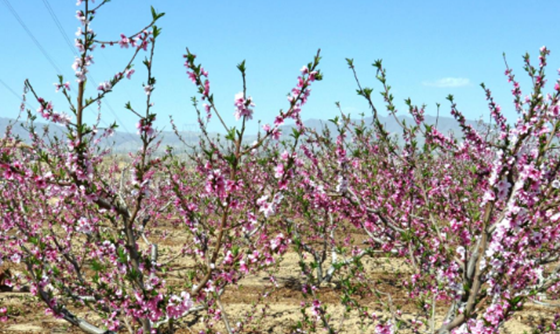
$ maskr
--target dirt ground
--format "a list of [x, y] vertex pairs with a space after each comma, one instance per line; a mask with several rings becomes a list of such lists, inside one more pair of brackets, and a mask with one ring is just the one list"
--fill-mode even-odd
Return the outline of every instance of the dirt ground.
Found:
[[[295, 252], [289, 250], [279, 262], [274, 274], [277, 284], [275, 288], [270, 281], [269, 274], [249, 275], [241, 280], [239, 288], [235, 287], [226, 290], [221, 299], [231, 324], [235, 325], [239, 319], [244, 319], [249, 313], [260, 314], [265, 310], [266, 317], [262, 319], [256, 315], [254, 321], [245, 328], [246, 332], [257, 333], [291, 333], [293, 328], [302, 318], [300, 305], [302, 301], [300, 268], [298, 264], [299, 258]], [[66, 322], [45, 314], [45, 307], [37, 302], [28, 292], [13, 292], [3, 288], [0, 276], [0, 308], [7, 307], [13, 310], [7, 322], [0, 322], [0, 333], [83, 333], [78, 329]], [[401, 306], [405, 318], [408, 312], [418, 312], [413, 302], [407, 298], [401, 276], [409, 279], [410, 271], [404, 260], [370, 257], [362, 260], [368, 277], [381, 291], [390, 293], [394, 304]], [[320, 288], [318, 292], [321, 302], [328, 307], [327, 311], [331, 314], [333, 327], [343, 333], [374, 333], [374, 328], [361, 325], [356, 311], [346, 314], [340, 301], [341, 291], [334, 282]], [[531, 333], [541, 323], [551, 319], [554, 315], [554, 309], [531, 305], [527, 305], [524, 310], [507, 322], [502, 330], [503, 334], [518, 334]], [[179, 253], [183, 233], [175, 230], [160, 244], [162, 253], [175, 254]], [[190, 328], [178, 330], [178, 334], [198, 333], [205, 326], [196, 315], [189, 315], [182, 321], [189, 324]], [[360, 303], [381, 316], [388, 314], [376, 302], [376, 297], [362, 297]], [[95, 323], [96, 317], [85, 309], [76, 315]], [[220, 321], [215, 327], [222, 333], [227, 333]], [[444, 314], [446, 310], [443, 305], [438, 305], [438, 314]], [[260, 302], [256, 304], [267, 291], [266, 305]], [[353, 238], [359, 241], [365, 236], [352, 234]], [[184, 266], [189, 264], [182, 261], [178, 265]], [[442, 321], [441, 317], [435, 319], [437, 323]], [[157, 230], [170, 226], [160, 226]], [[321, 328], [318, 333], [324, 332]], [[122, 333], [128, 333], [125, 329]], [[170, 276], [168, 281], [173, 280]]]
[[[301, 319], [300, 305], [301, 299], [298, 259], [297, 255], [293, 253], [287, 253], [284, 258], [276, 274], [278, 286], [267, 298], [269, 304], [266, 310], [267, 317], [261, 322], [252, 324], [258, 328], [258, 333], [289, 333], [291, 328]], [[28, 292], [12, 292], [2, 291], [0, 295], [0, 307], [9, 307], [16, 312], [11, 315], [7, 322], [0, 322], [0, 333], [80, 333], [80, 330], [72, 327], [63, 320], [58, 320], [44, 314], [44, 308], [35, 302]], [[237, 319], [245, 316], [246, 312], [251, 311], [251, 304], [258, 299], [265, 287], [270, 286], [270, 281], [265, 273], [259, 276], [249, 276], [242, 280], [242, 288], [229, 290], [224, 294], [222, 301], [228, 314], [231, 323], [235, 324]], [[327, 304], [336, 328], [340, 328], [341, 333], [373, 333], [373, 327], [360, 328], [358, 317], [351, 314], [342, 322], [343, 308], [340, 304], [340, 293], [332, 283], [319, 291], [322, 300]], [[392, 291], [395, 304], [406, 305], [407, 301], [403, 294], [399, 296], [397, 280], [391, 278], [391, 270], [404, 272], [404, 264], [394, 261], [366, 259], [365, 263], [370, 274]], [[503, 334], [523, 334], [526, 330], [529, 334], [540, 322], [553, 316], [552, 310], [533, 305], [528, 305], [525, 310], [515, 315], [513, 319], [507, 322], [503, 330]], [[178, 331], [178, 333], [196, 333], [201, 329], [201, 325], [193, 315], [185, 319], [192, 324], [191, 328]], [[92, 319], [92, 315], [83, 312], [80, 316]], [[261, 310], [263, 305], [258, 305], [256, 310]], [[364, 300], [365, 305], [369, 302]], [[375, 276], [376, 272], [380, 275]]]

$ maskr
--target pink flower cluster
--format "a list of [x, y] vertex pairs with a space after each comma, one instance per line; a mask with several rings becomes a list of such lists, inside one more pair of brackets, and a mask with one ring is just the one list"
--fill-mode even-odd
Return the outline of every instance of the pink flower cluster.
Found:
[[245, 98], [244, 94], [245, 93], [241, 92], [235, 95], [235, 101], [234, 103], [235, 107], [235, 111], [234, 115], [237, 121], [243, 117], [247, 119], [252, 119], [253, 111], [254, 104], [251, 97]]
[[70, 121], [70, 117], [64, 113], [54, 112], [52, 102], [47, 102], [41, 98], [39, 98], [38, 101], [40, 103], [40, 107], [37, 109], [37, 113], [41, 115], [44, 119], [52, 122], [64, 125], [68, 124]]
[[[347, 310], [357, 310], [364, 325], [377, 334], [390, 334], [402, 329], [412, 332], [433, 331], [458, 334], [495, 334], [528, 300], [559, 296], [560, 291], [559, 268], [549, 266], [558, 260], [560, 237], [560, 174], [558, 150], [560, 87], [557, 81], [551, 94], [544, 93], [548, 48], [541, 48], [538, 65], [532, 66], [528, 55], [523, 58], [533, 86], [533, 92], [525, 97], [510, 68], [506, 72], [519, 119], [509, 124], [488, 88], [484, 91], [495, 126], [481, 131], [470, 124], [450, 96], [450, 112], [461, 128], [461, 138], [444, 134], [425, 122], [425, 109], [406, 101], [414, 123], [399, 122], [403, 132], [399, 142], [384, 127], [368, 88], [364, 88], [355, 75], [360, 92], [375, 115], [371, 125], [343, 114], [323, 131], [305, 128], [299, 114], [309, 97], [312, 83], [321, 79], [317, 58], [302, 70], [288, 96], [289, 108], [269, 120], [252, 144], [246, 142], [246, 122], [232, 128], [222, 119], [213, 99], [207, 72], [188, 51], [184, 65], [204, 104], [205, 122], [194, 98], [201, 128], [200, 145], [183, 160], [169, 150], [159, 157], [151, 100], [156, 80], [151, 76], [153, 53], [147, 58], [146, 109], [144, 116], [128, 104], [126, 108], [139, 117], [140, 150], [130, 154], [129, 166], [114, 164], [100, 144], [115, 127], [99, 134], [100, 124], [86, 125], [83, 112], [91, 103], [98, 103], [124, 78], [133, 75], [132, 59], [158, 36], [158, 30], [139, 32], [112, 42], [98, 41], [89, 26], [96, 15], [87, 6], [76, 14], [85, 28], [79, 28], [77, 46], [81, 53], [73, 65], [79, 84], [77, 106], [70, 104], [76, 120], [55, 111], [53, 105], [30, 90], [40, 105], [37, 113], [46, 120], [64, 124], [67, 141], [50, 139], [30, 127], [29, 148], [21, 144], [10, 131], [0, 143], [0, 260], [25, 269], [25, 273], [10, 277], [8, 285], [15, 287], [28, 280], [32, 293], [46, 305], [48, 315], [70, 319], [81, 326], [96, 326], [70, 312], [66, 300], [85, 303], [103, 319], [99, 323], [116, 332], [125, 324], [138, 333], [154, 332], [163, 327], [183, 324], [177, 320], [197, 310], [207, 328], [213, 328], [219, 320], [233, 333], [222, 295], [247, 275], [266, 273], [273, 286], [279, 284], [271, 272], [290, 248], [298, 255], [304, 300], [299, 331], [337, 330], [323, 294], [336, 281]], [[86, 99], [86, 79], [95, 45], [118, 45], [135, 53], [120, 72], [98, 86], [97, 98]], [[386, 280], [366, 269], [389, 256], [406, 267], [406, 274], [399, 276], [398, 287], [418, 306], [413, 318], [404, 315], [387, 284], [370, 284], [375, 280]], [[374, 63], [388, 112], [396, 118], [396, 109], [381, 60]], [[235, 118], [252, 119], [254, 102], [245, 92], [234, 95]], [[213, 137], [206, 127], [213, 112], [228, 132], [224, 138]], [[295, 120], [294, 140], [279, 142], [280, 128], [289, 119]], [[388, 317], [369, 316], [372, 304], [385, 310]], [[54, 87], [68, 97], [69, 83], [61, 79]], [[257, 312], [253, 310], [233, 328], [243, 328]], [[7, 321], [9, 308], [1, 307], [0, 321]], [[180, 284], [166, 282], [171, 277], [181, 277]], [[441, 324], [430, 321], [445, 317]], [[244, 62], [238, 67], [244, 76]]]

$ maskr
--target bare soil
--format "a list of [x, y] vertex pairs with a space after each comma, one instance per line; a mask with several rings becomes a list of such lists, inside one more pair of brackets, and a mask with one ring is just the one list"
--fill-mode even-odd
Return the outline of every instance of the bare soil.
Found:
[[[239, 319], [244, 317], [251, 311], [261, 314], [264, 310], [267, 316], [261, 320], [255, 320], [253, 333], [289, 333], [291, 328], [301, 319], [300, 305], [302, 297], [297, 254], [289, 253], [284, 256], [275, 276], [279, 286], [266, 297], [268, 305], [258, 304], [253, 308], [252, 304], [258, 301], [263, 292], [271, 286], [270, 280], [265, 274], [247, 276], [242, 282], [241, 287], [229, 289], [224, 295], [222, 300], [232, 325]], [[28, 292], [14, 292], [4, 287], [0, 287], [0, 307], [8, 307], [13, 310], [7, 322], [0, 324], [0, 333], [80, 333], [79, 329], [73, 327], [64, 321], [45, 315], [43, 306], [37, 303]], [[391, 270], [406, 272], [405, 265], [397, 260], [377, 259], [365, 259], [367, 269], [378, 285], [383, 286], [383, 291], [391, 293], [395, 304], [404, 305], [403, 312], [407, 311], [407, 300], [399, 281], [392, 276]], [[336, 288], [336, 284], [330, 284], [318, 290], [322, 302], [327, 304], [336, 328], [340, 328], [342, 333], [372, 333], [374, 328], [364, 328], [360, 325], [358, 317], [351, 313], [343, 319], [343, 308], [340, 302], [340, 290]], [[523, 334], [526, 330], [529, 334], [537, 325], [553, 316], [552, 310], [534, 305], [529, 305], [506, 324], [502, 332], [506, 334]], [[197, 333], [203, 324], [193, 315], [184, 320], [192, 325], [189, 329], [180, 330], [176, 333]], [[94, 316], [84, 311], [80, 316], [93, 320]], [[365, 306], [369, 303], [367, 298], [361, 301]], [[375, 312], [384, 312], [380, 309], [376, 310], [372, 303]], [[414, 309], [411, 303], [410, 310]]]

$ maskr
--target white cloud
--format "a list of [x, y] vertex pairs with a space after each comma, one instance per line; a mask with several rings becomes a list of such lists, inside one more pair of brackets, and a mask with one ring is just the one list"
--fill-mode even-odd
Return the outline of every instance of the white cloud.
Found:
[[433, 81], [427, 81], [423, 82], [423, 85], [426, 86], [442, 88], [452, 88], [468, 86], [470, 85], [470, 83], [469, 79], [465, 78], [460, 78], [446, 77], [448, 78], [443, 78]]

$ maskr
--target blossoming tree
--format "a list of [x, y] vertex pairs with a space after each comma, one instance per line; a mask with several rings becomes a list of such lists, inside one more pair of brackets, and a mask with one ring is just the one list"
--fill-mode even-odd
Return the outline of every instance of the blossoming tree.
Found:
[[[26, 87], [40, 105], [37, 115], [64, 128], [64, 138], [37, 130], [33, 124], [37, 116], [29, 111], [30, 154], [17, 154], [17, 144], [2, 145], [0, 170], [2, 174], [0, 209], [2, 216], [0, 238], [0, 260], [23, 266], [25, 271], [14, 279], [13, 285], [29, 283], [32, 291], [47, 307], [46, 312], [63, 319], [89, 333], [113, 333], [122, 329], [140, 333], [171, 333], [179, 326], [188, 326], [179, 319], [196, 312], [204, 312], [207, 331], [211, 332], [215, 321], [221, 321], [228, 332], [239, 331], [247, 319], [232, 326], [219, 298], [226, 287], [235, 284], [245, 273], [259, 271], [274, 263], [275, 254], [285, 252], [287, 241], [281, 232], [270, 230], [266, 223], [281, 200], [283, 184], [289, 179], [294, 161], [292, 154], [283, 158], [284, 164], [275, 177], [256, 164], [260, 149], [280, 136], [280, 125], [289, 117], [302, 124], [299, 114], [309, 95], [311, 83], [321, 77], [317, 70], [319, 55], [303, 70], [289, 98], [288, 109], [280, 112], [273, 126], [267, 126], [257, 142], [249, 145], [243, 140], [247, 120], [251, 119], [254, 105], [246, 93], [244, 62], [239, 66], [243, 79], [243, 92], [234, 97], [235, 114], [242, 124], [239, 130], [222, 122], [228, 133], [224, 147], [206, 135], [201, 144], [205, 155], [195, 158], [191, 164], [183, 164], [171, 153], [163, 157], [153, 155], [158, 146], [152, 98], [156, 83], [152, 70], [156, 40], [161, 31], [154, 23], [163, 16], [152, 9], [153, 21], [139, 32], [111, 41], [100, 40], [91, 28], [94, 17], [108, 1], [103, 1], [96, 6], [86, 0], [76, 15], [81, 23], [76, 44], [80, 53], [73, 65], [78, 87], [74, 97], [70, 86], [61, 76], [55, 85], [68, 101], [69, 114], [56, 111], [53, 104], [39, 95], [28, 81]], [[134, 74], [133, 61], [142, 50], [148, 53], [144, 61], [148, 78], [143, 85], [146, 96], [144, 112], [131, 102], [125, 108], [139, 118], [137, 128], [142, 143], [139, 151], [130, 155], [132, 162], [124, 166], [108, 159], [109, 150], [100, 143], [112, 134], [115, 126], [104, 129], [84, 122], [85, 112], [97, 104], [101, 108], [104, 97], [112, 92], [120, 82]], [[96, 95], [88, 98], [87, 83], [95, 48], [112, 46], [131, 49], [131, 59], [120, 72], [98, 86]], [[195, 56], [189, 52], [185, 57], [189, 76], [200, 90], [208, 120], [213, 113], [222, 120], [214, 104], [207, 72], [194, 62]], [[185, 230], [179, 252], [173, 253], [161, 244], [170, 233], [169, 228]], [[97, 323], [77, 315], [85, 307], [102, 319]], [[187, 269], [177, 272], [177, 262], [190, 258]], [[18, 142], [9, 132], [4, 143]], [[201, 126], [206, 134], [204, 117], [200, 115]], [[247, 184], [252, 184], [254, 192], [247, 193]]]
[[[369, 287], [386, 313], [370, 315], [378, 333], [395, 333], [403, 330], [430, 333], [498, 333], [500, 327], [528, 302], [550, 305], [558, 297], [558, 218], [559, 160], [556, 152], [558, 144], [560, 84], [556, 82], [550, 94], [544, 93], [546, 60], [549, 50], [543, 47], [540, 51], [538, 68], [531, 65], [528, 54], [524, 57], [526, 70], [533, 83], [532, 91], [524, 97], [512, 71], [507, 67], [506, 74], [513, 87], [514, 106], [519, 116], [515, 123], [508, 123], [488, 89], [483, 85], [494, 125], [481, 131], [468, 124], [450, 95], [451, 111], [462, 129], [462, 140], [438, 132], [437, 125], [424, 123], [424, 107], [414, 106], [410, 100], [406, 100], [413, 123], [408, 124], [398, 116], [381, 61], [374, 63], [388, 112], [402, 128], [402, 136], [396, 141], [382, 123], [372, 97], [372, 89], [363, 87], [357, 77], [352, 59], [347, 61], [358, 83], [358, 94], [365, 98], [373, 113], [371, 131], [345, 117], [338, 127], [339, 135], [336, 141], [324, 136], [315, 141], [315, 146], [327, 144], [320, 156], [310, 154], [307, 184], [322, 181], [319, 186], [309, 188], [311, 197], [327, 193], [333, 206], [368, 236], [367, 244], [396, 258], [404, 258], [408, 266], [408, 280], [402, 272], [403, 289], [407, 291], [407, 305], [412, 298], [418, 306], [417, 312], [404, 311], [384, 289], [370, 279]], [[353, 283], [368, 281], [372, 274], [362, 269]], [[320, 172], [325, 166], [334, 166], [335, 170], [326, 180]], [[548, 327], [535, 328], [538, 332], [555, 331], [557, 318]], [[314, 314], [325, 323], [328, 319], [323, 310]]]
[[[372, 98], [372, 89], [361, 86], [351, 60], [347, 60], [358, 84], [358, 94], [364, 97], [373, 113], [371, 126], [364, 121], [356, 123], [345, 114], [334, 120], [336, 133], [310, 131], [304, 127], [300, 114], [310, 95], [310, 86], [322, 77], [318, 70], [319, 54], [301, 70], [286, 106], [262, 129], [254, 143], [247, 140], [248, 121], [254, 118], [256, 103], [248, 94], [245, 61], [238, 64], [243, 88], [232, 100], [236, 125], [227, 124], [215, 104], [208, 73], [188, 49], [184, 57], [187, 76], [197, 87], [198, 97], [192, 99], [202, 134], [198, 146], [183, 160], [170, 148], [163, 157], [154, 154], [159, 145], [152, 97], [157, 86], [152, 70], [159, 29], [155, 24], [163, 15], [152, 9], [152, 22], [138, 32], [107, 41], [97, 38], [91, 23], [109, 0], [96, 4], [79, 0], [78, 56], [74, 63], [77, 90], [61, 77], [54, 87], [68, 100], [67, 112], [62, 112], [26, 82], [26, 99], [31, 95], [40, 105], [36, 113], [28, 111], [29, 144], [25, 146], [9, 130], [0, 144], [0, 261], [22, 270], [14, 277], [1, 276], [2, 284], [20, 288], [25, 283], [46, 307], [46, 313], [65, 320], [89, 333], [170, 333], [193, 324], [184, 320], [202, 319], [203, 333], [224, 330], [229, 333], [257, 330], [250, 323], [256, 309], [237, 315], [229, 314], [222, 296], [249, 274], [264, 274], [291, 248], [299, 254], [303, 277], [302, 320], [294, 331], [341, 331], [344, 318], [355, 314], [365, 326], [370, 325], [376, 333], [498, 333], [504, 323], [529, 302], [548, 305], [558, 298], [559, 277], [560, 161], [557, 151], [560, 126], [560, 85], [557, 80], [550, 94], [544, 93], [547, 49], [542, 47], [536, 68], [525, 55], [525, 67], [533, 86], [525, 97], [511, 69], [506, 70], [518, 119], [508, 123], [488, 88], [483, 85], [494, 124], [481, 130], [468, 124], [450, 95], [451, 112], [462, 128], [461, 138], [446, 134], [424, 121], [424, 108], [406, 101], [412, 124], [404, 122], [397, 112], [381, 61], [374, 62], [387, 110], [403, 130], [398, 140], [385, 129]], [[135, 73], [133, 64], [140, 52], [146, 52], [145, 104], [126, 103], [125, 109], [136, 116], [141, 148], [130, 155], [129, 165], [109, 160], [110, 149], [102, 145], [117, 126], [100, 127], [100, 115], [94, 124], [85, 123], [85, 113], [97, 106], [101, 109], [105, 97]], [[112, 46], [128, 49], [132, 55], [121, 71], [97, 86], [95, 95], [87, 88], [95, 51]], [[413, 299], [416, 309], [404, 308], [365, 262], [383, 255], [405, 263], [405, 270], [395, 271], [408, 306]], [[325, 287], [339, 291], [345, 314], [336, 327], [321, 294]], [[39, 117], [63, 128], [63, 135], [37, 129], [34, 122]], [[206, 128], [212, 117], [223, 125], [224, 138], [210, 135]], [[289, 118], [296, 124], [289, 140], [282, 136], [283, 126]], [[539, 333], [556, 331], [558, 316], [546, 327], [534, 328]], [[79, 315], [85, 308], [100, 319]], [[7, 310], [0, 306], [0, 320], [5, 320]]]

